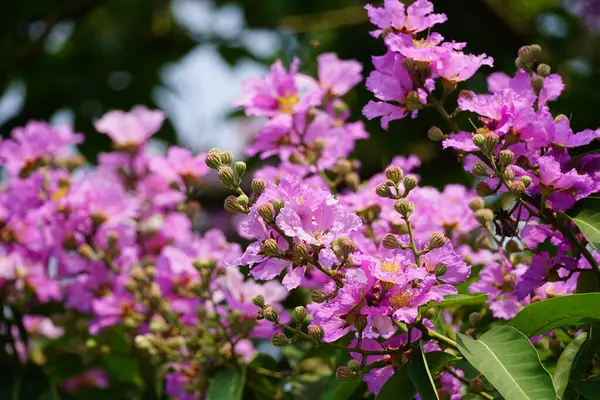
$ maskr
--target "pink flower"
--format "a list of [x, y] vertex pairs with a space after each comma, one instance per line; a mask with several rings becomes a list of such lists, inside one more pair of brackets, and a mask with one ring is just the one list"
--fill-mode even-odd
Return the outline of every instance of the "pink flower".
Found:
[[130, 112], [116, 111], [109, 111], [94, 123], [95, 128], [100, 132], [108, 135], [118, 148], [136, 149], [145, 142], [160, 129], [165, 118], [164, 112], [157, 110], [151, 110], [143, 106], [136, 106]]
[[395, 31], [399, 31], [412, 34], [425, 31], [436, 24], [445, 22], [448, 18], [443, 14], [433, 14], [433, 4], [425, 0], [418, 0], [411, 5], [405, 10], [404, 4], [398, 0], [384, 0], [384, 6], [380, 8], [369, 5], [365, 6], [372, 24], [376, 25], [379, 29], [370, 33], [377, 38], [381, 34], [382, 30], [390, 28]]
[[318, 64], [318, 73], [320, 85], [328, 91], [332, 96], [342, 96], [358, 83], [362, 80], [361, 72], [363, 66], [358, 62], [354, 60], [340, 60], [334, 53], [324, 53], [317, 58]]

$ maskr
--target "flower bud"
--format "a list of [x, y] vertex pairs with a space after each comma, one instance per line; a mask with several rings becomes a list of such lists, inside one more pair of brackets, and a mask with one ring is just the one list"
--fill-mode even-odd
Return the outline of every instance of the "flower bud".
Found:
[[394, 209], [405, 218], [408, 218], [414, 211], [414, 203], [406, 199], [399, 199], [394, 205]]
[[310, 325], [308, 328], [308, 334], [315, 343], [320, 343], [322, 340], [324, 336], [324, 331], [320, 326], [316, 325]]
[[392, 250], [397, 249], [401, 246], [395, 235], [388, 233], [383, 237], [382, 242], [384, 248]]
[[478, 210], [483, 208], [485, 205], [485, 203], [483, 199], [478, 197], [471, 199], [469, 203], [469, 208], [474, 212]]
[[227, 187], [232, 188], [236, 188], [238, 185], [238, 181], [235, 176], [234, 172], [232, 168], [228, 166], [221, 166], [218, 171], [218, 176], [221, 182]]
[[337, 368], [336, 373], [336, 378], [340, 381], [346, 381], [351, 380], [355, 378], [355, 374], [346, 366], [341, 366]]
[[408, 192], [414, 189], [417, 185], [417, 180], [414, 176], [410, 175], [409, 175], [405, 177], [404, 180], [403, 184], [406, 192]]
[[438, 232], [434, 232], [430, 237], [429, 242], [429, 248], [431, 249], [435, 249], [443, 247], [445, 244], [447, 239], [442, 233]]
[[260, 252], [266, 256], [275, 257], [279, 256], [280, 254], [280, 249], [275, 239], [270, 238], [268, 239], [267, 239], [263, 242], [261, 247]]
[[484, 136], [483, 148], [482, 149], [486, 154], [490, 154], [494, 151], [496, 147], [499, 142], [499, 136], [494, 133], [490, 131], [491, 132], [487, 132]]
[[522, 58], [517, 57], [515, 60], [515, 64], [516, 68], [521, 69], [523, 69], [527, 67], [527, 65], [520, 59]]
[[489, 177], [490, 174], [487, 167], [484, 163], [480, 162], [476, 162], [478, 163], [475, 163], [472, 169], [472, 174], [477, 177]]
[[481, 149], [483, 147], [485, 139], [483, 135], [481, 134], [477, 134], [475, 135], [474, 135], [472, 140], [474, 145]]
[[312, 301], [313, 301], [317, 303], [322, 303], [326, 301], [327, 301], [328, 297], [326, 293], [322, 290], [318, 289], [312, 291], [311, 296]]
[[485, 381], [480, 377], [475, 377], [469, 382], [469, 386], [472, 392], [477, 393], [479, 393], [485, 391]]
[[389, 187], [385, 184], [378, 184], [376, 188], [376, 194], [380, 197], [384, 198], [388, 198], [392, 197], [392, 193]]
[[405, 99], [405, 106], [406, 110], [411, 111], [419, 110], [423, 108], [423, 104], [420, 99], [419, 94], [415, 91], [409, 92]]
[[493, 193], [492, 189], [490, 187], [486, 182], [480, 182], [476, 184], [475, 190], [477, 195], [482, 197], [486, 197], [492, 195]]
[[520, 181], [524, 184], [525, 188], [527, 188], [531, 185], [532, 181], [531, 177], [525, 175], [520, 178]]
[[246, 207], [242, 204], [239, 203], [237, 198], [235, 196], [231, 195], [225, 199], [224, 204], [224, 209], [229, 212], [234, 213], [244, 213], [247, 211]]
[[511, 192], [514, 196], [518, 198], [522, 196], [525, 191], [525, 185], [520, 181], [514, 181], [509, 184], [509, 187]]
[[532, 44], [534, 45], [525, 46], [521, 47], [518, 52], [518, 57], [526, 64], [531, 64], [535, 62], [539, 57], [541, 55], [542, 49], [538, 44]]
[[150, 331], [153, 333], [160, 333], [166, 331], [168, 327], [163, 317], [158, 315], [154, 315], [151, 320], [149, 326]]
[[265, 306], [265, 299], [263, 295], [256, 295], [252, 300], [252, 301], [257, 307], [261, 308]]
[[516, 165], [524, 169], [532, 169], [531, 162], [527, 156], [521, 156], [517, 158]]
[[391, 165], [386, 168], [385, 173], [386, 178], [391, 181], [395, 184], [399, 184], [401, 181], [404, 175], [402, 170], [399, 166]]
[[537, 70], [538, 75], [539, 75], [545, 78], [545, 77], [549, 76], [551, 72], [551, 68], [549, 65], [541, 63], [541, 64], [538, 65]]
[[434, 273], [436, 277], [440, 277], [446, 274], [447, 272], [447, 267], [446, 265], [442, 263], [437, 265], [434, 270]]
[[340, 244], [341, 255], [345, 258], [346, 258], [352, 253], [356, 250], [356, 245], [352, 240], [348, 239], [343, 239]]
[[501, 164], [505, 167], [509, 165], [513, 162], [514, 158], [514, 154], [512, 151], [508, 150], [502, 150], [499, 155], [499, 159]]
[[276, 213], [275, 209], [273, 204], [269, 203], [264, 203], [259, 206], [257, 211], [258, 211], [259, 216], [263, 219], [266, 224], [270, 224], [274, 222]]
[[534, 93], [539, 94], [542, 89], [544, 85], [544, 78], [541, 76], [534, 76], [531, 80], [532, 87], [534, 91]]
[[339, 159], [336, 163], [332, 170], [333, 170], [334, 173], [341, 174], [346, 174], [352, 171], [354, 167], [352, 162], [350, 160], [346, 159]]
[[151, 347], [151, 343], [145, 335], [137, 335], [134, 340], [134, 343], [137, 348], [142, 350], [147, 349]]
[[359, 373], [361, 369], [360, 364], [357, 360], [353, 359], [347, 363], [347, 367], [354, 373]]
[[506, 243], [505, 248], [509, 253], [517, 253], [522, 251], [517, 241], [513, 239]]
[[94, 261], [98, 259], [98, 256], [90, 245], [86, 243], [82, 243], [82, 244], [78, 246], [77, 251], [80, 256], [84, 258], [89, 260]]
[[356, 330], [360, 332], [363, 331], [367, 324], [367, 316], [362, 314], [360, 314], [353, 317], [353, 325], [355, 326]]
[[477, 312], [472, 312], [474, 313], [469, 314], [468, 319], [470, 324], [474, 326], [478, 324], [481, 320], [482, 319], [482, 315], [481, 314]]
[[307, 318], [308, 314], [306, 308], [302, 306], [297, 306], [299, 307], [295, 307], [293, 311], [293, 315], [296, 321], [297, 322], [301, 323]]
[[485, 209], [485, 208], [479, 210], [475, 212], [475, 219], [482, 225], [486, 225], [492, 222], [494, 217], [494, 212], [490, 209]]
[[245, 194], [241, 194], [236, 198], [237, 202], [245, 208], [247, 208], [247, 207], [249, 203], [249, 198]]
[[279, 322], [279, 317], [277, 311], [271, 306], [266, 306], [266, 307], [262, 309], [263, 315], [266, 320], [270, 322], [277, 323]]
[[279, 199], [275, 199], [272, 203], [275, 213], [275, 215], [278, 215], [281, 209], [283, 208], [285, 204], [283, 200]]
[[224, 152], [220, 154], [221, 162], [224, 164], [231, 164], [233, 161], [233, 154], [230, 152]]
[[289, 340], [284, 333], [280, 332], [277, 332], [273, 334], [272, 339], [272, 344], [277, 347], [287, 346], [290, 342], [290, 338]]
[[433, 141], [435, 142], [439, 142], [445, 140], [448, 136], [444, 134], [442, 130], [438, 127], [436, 126], [432, 126], [428, 131], [428, 138]]
[[240, 178], [245, 174], [247, 167], [246, 163], [241, 161], [239, 161], [235, 163], [235, 172], [238, 178]]
[[351, 172], [347, 174], [346, 174], [344, 179], [347, 186], [352, 190], [353, 190], [357, 191], [360, 187], [360, 180], [359, 175], [355, 172]]
[[393, 180], [387, 179], [385, 183], [386, 186], [390, 187], [394, 187], [396, 185]]
[[515, 176], [515, 173], [513, 168], [512, 167], [508, 167], [504, 170], [503, 175], [503, 177], [505, 181], [509, 182], [513, 180]]
[[301, 260], [308, 260], [310, 257], [310, 253], [307, 245], [303, 242], [299, 242], [294, 245], [294, 254]]
[[213, 169], [217, 169], [222, 165], [220, 155], [220, 150], [216, 149], [211, 149], [207, 154], [205, 158], [205, 163], [209, 168]]

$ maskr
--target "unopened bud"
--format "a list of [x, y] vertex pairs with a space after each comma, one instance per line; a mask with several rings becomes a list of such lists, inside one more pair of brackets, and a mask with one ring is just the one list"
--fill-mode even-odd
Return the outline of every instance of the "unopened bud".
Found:
[[394, 205], [394, 209], [400, 214], [404, 217], [407, 218], [414, 212], [414, 203], [406, 199], [399, 199]]
[[376, 194], [380, 197], [384, 198], [388, 198], [392, 197], [392, 193], [389, 187], [385, 184], [378, 184], [376, 188]]
[[435, 249], [440, 248], [444, 246], [447, 240], [447, 239], [442, 233], [438, 232], [434, 232], [430, 237], [429, 242], [429, 248], [431, 249]]
[[354, 167], [352, 162], [350, 160], [346, 159], [339, 159], [336, 163], [333, 169], [334, 172], [340, 174], [346, 174], [352, 171]]
[[406, 110], [411, 111], [419, 110], [423, 108], [423, 104], [420, 99], [419, 94], [415, 91], [411, 91], [406, 97], [405, 102], [405, 106]]
[[308, 315], [306, 308], [302, 306], [297, 306], [299, 307], [294, 308], [293, 313], [294, 318], [297, 322], [301, 322], [300, 323], [304, 321]]
[[220, 151], [217, 149], [211, 149], [207, 154], [205, 158], [205, 162], [208, 167], [212, 169], [217, 169], [222, 165], [220, 155]]
[[322, 290], [318, 289], [312, 291], [311, 296], [312, 301], [316, 302], [317, 303], [321, 303], [325, 302], [328, 298], [327, 294]]
[[353, 317], [353, 325], [355, 326], [356, 330], [360, 332], [363, 331], [367, 324], [367, 316], [362, 314], [360, 314]]
[[517, 158], [516, 165], [524, 169], [532, 169], [531, 162], [527, 156], [521, 156]]
[[273, 334], [272, 339], [272, 344], [275, 346], [280, 347], [288, 345], [290, 341], [283, 332], [277, 332]]
[[479, 393], [485, 391], [485, 381], [480, 377], [474, 377], [469, 383], [469, 384], [471, 391], [475, 393]]
[[531, 177], [525, 175], [521, 177], [520, 180], [527, 189], [530, 185], [531, 185], [532, 181]]
[[245, 174], [247, 167], [246, 163], [241, 161], [239, 161], [235, 163], [235, 172], [238, 178], [240, 178]]
[[360, 179], [359, 175], [355, 172], [351, 172], [347, 174], [346, 174], [344, 179], [347, 186], [352, 190], [358, 190], [360, 187]]
[[444, 264], [439, 264], [435, 267], [434, 272], [434, 273], [436, 277], [440, 277], [446, 274], [447, 272], [447, 266]]
[[483, 147], [485, 140], [484, 136], [481, 134], [477, 134], [473, 136], [472, 140], [474, 145], [481, 149]]
[[225, 199], [224, 204], [224, 209], [229, 212], [234, 213], [244, 213], [247, 211], [246, 207], [242, 204], [239, 203], [237, 198], [235, 196], [231, 195]]
[[551, 67], [548, 65], [543, 63], [538, 65], [537, 70], [538, 75], [545, 77], [549, 76], [551, 72]]
[[438, 127], [436, 126], [432, 126], [428, 131], [428, 138], [433, 141], [437, 142], [445, 140], [448, 136], [444, 134], [442, 130]]
[[260, 252], [266, 256], [275, 257], [279, 256], [280, 254], [280, 249], [275, 239], [269, 238], [264, 241], [261, 247], [261, 248]]
[[223, 185], [230, 188], [236, 188], [238, 185], [238, 181], [235, 176], [234, 172], [232, 168], [228, 166], [221, 166], [218, 170], [218, 176]]
[[346, 381], [351, 380], [355, 378], [355, 374], [346, 366], [341, 366], [337, 368], [336, 373], [336, 378], [340, 381]]
[[340, 244], [340, 248], [342, 256], [347, 257], [356, 250], [356, 245], [352, 240], [348, 239], [343, 239]]
[[486, 197], [492, 195], [494, 192], [486, 182], [480, 182], [476, 184], [475, 190], [477, 195], [479, 196]]
[[90, 245], [86, 243], [82, 243], [84, 244], [79, 245], [77, 249], [78, 254], [84, 258], [90, 260], [94, 261], [97, 260], [98, 256]]
[[479, 210], [475, 212], [475, 219], [482, 225], [486, 225], [492, 222], [492, 221], [494, 217], [493, 211], [490, 209], [485, 209], [485, 208]]
[[384, 248], [392, 250], [397, 249], [401, 246], [398, 240], [395, 235], [388, 233], [383, 237], [382, 242]]
[[150, 331], [154, 333], [160, 333], [165, 331], [168, 327], [163, 317], [158, 315], [154, 315], [156, 316], [153, 316], [150, 322], [149, 327]]
[[508, 167], [504, 170], [503, 175], [503, 177], [505, 181], [509, 182], [513, 180], [515, 176], [515, 173], [513, 168], [512, 167]]
[[514, 154], [512, 151], [508, 150], [502, 150], [499, 155], [499, 159], [501, 164], [505, 167], [509, 165], [513, 162], [514, 158]]
[[484, 199], [477, 197], [472, 199], [469, 202], [469, 208], [474, 212], [478, 210], [483, 208], [485, 205]]
[[499, 142], [499, 136], [496, 134], [492, 132], [487, 132], [484, 136], [484, 141], [482, 150], [487, 154], [491, 154], [495, 149], [497, 145]]
[[281, 209], [283, 208], [285, 204], [283, 200], [279, 199], [275, 199], [272, 203], [275, 213], [275, 215], [278, 215]]
[[417, 185], [417, 180], [414, 176], [410, 175], [409, 175], [405, 177], [404, 180], [403, 184], [406, 192], [408, 192], [414, 189]]
[[525, 191], [525, 185], [520, 181], [514, 181], [509, 184], [509, 187], [511, 192], [514, 196], [518, 198], [522, 196], [522, 195]]
[[263, 295], [256, 295], [252, 300], [253, 304], [260, 308], [264, 307], [265, 305], [265, 299]]
[[474, 176], [479, 177], [489, 177], [490, 174], [487, 167], [484, 163], [480, 162], [476, 162], [478, 163], [475, 163], [472, 169], [472, 172]]
[[356, 373], [356, 374], [360, 372], [361, 369], [360, 364], [357, 360], [353, 359], [347, 363], [347, 367], [352, 371], [350, 372]]
[[389, 179], [386, 179], [385, 184], [386, 186], [390, 187], [394, 187], [396, 185], [395, 182]]
[[527, 67], [527, 66], [523, 60], [520, 59], [522, 58], [517, 57], [515, 60], [515, 64], [516, 68], [521, 69], [523, 69]]
[[385, 173], [386, 178], [391, 181], [395, 184], [399, 184], [401, 181], [404, 175], [402, 170], [399, 166], [391, 165], [386, 168]]
[[308, 328], [308, 334], [312, 340], [316, 343], [320, 343], [322, 340], [324, 336], [324, 331], [320, 326], [316, 325], [310, 325]]
[[233, 154], [230, 152], [224, 152], [220, 154], [221, 162], [224, 164], [231, 164], [233, 161]]
[[303, 242], [299, 242], [294, 245], [294, 252], [297, 257], [302, 260], [306, 260], [310, 258], [310, 253], [307, 245]]
[[534, 91], [534, 93], [539, 94], [542, 89], [544, 85], [544, 78], [541, 76], [534, 76], [531, 80], [532, 87]]
[[474, 313], [469, 314], [468, 319], [470, 324], [474, 326], [478, 324], [481, 320], [482, 319], [482, 315], [481, 314], [477, 312], [472, 312]]
[[270, 224], [274, 221], [276, 213], [275, 209], [273, 204], [269, 203], [263, 203], [265, 204], [261, 204], [258, 208], [258, 213], [260, 217], [264, 220], [266, 224]]
[[521, 251], [521, 250], [520, 246], [516, 240], [512, 239], [505, 245], [506, 250], [510, 253], [517, 253]]
[[147, 337], [143, 335], [137, 335], [134, 340], [135, 346], [139, 349], [143, 349], [141, 350], [147, 349], [152, 346], [151, 345], [151, 344]]
[[266, 320], [270, 322], [277, 323], [279, 322], [279, 317], [277, 312], [274, 308], [270, 306], [266, 306], [262, 311], [263, 311], [263, 315]]
[[526, 64], [531, 64], [535, 62], [539, 57], [541, 55], [542, 49], [539, 45], [533, 43], [533, 45], [521, 47], [518, 52], [518, 57]]

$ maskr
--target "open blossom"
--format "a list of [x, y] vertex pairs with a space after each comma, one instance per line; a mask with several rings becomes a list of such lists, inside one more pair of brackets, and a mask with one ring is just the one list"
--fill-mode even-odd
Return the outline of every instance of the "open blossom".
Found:
[[365, 6], [371, 22], [380, 29], [371, 32], [373, 36], [378, 37], [383, 30], [390, 28], [394, 31], [403, 32], [413, 34], [425, 31], [435, 25], [447, 21], [446, 15], [433, 13], [433, 4], [426, 0], [418, 0], [411, 5], [407, 7], [399, 0], [384, 0], [383, 7], [377, 7], [370, 5]]
[[363, 66], [358, 62], [354, 60], [340, 60], [334, 53], [324, 53], [317, 57], [318, 65], [318, 73], [320, 86], [324, 88], [331, 94], [335, 96], [342, 96], [358, 83], [362, 80], [361, 72]]
[[143, 106], [136, 106], [130, 112], [116, 111], [110, 111], [95, 122], [95, 128], [100, 132], [108, 135], [117, 147], [124, 148], [136, 148], [145, 142], [160, 129], [165, 118], [164, 112], [157, 110], [150, 110]]
[[449, 51], [447, 52], [443, 52], [436, 64], [434, 64], [435, 69], [439, 76], [451, 82], [455, 83], [464, 81], [472, 77], [481, 66], [493, 66], [493, 59], [485, 55], [485, 54], [477, 56], [456, 51]]
[[579, 199], [588, 196], [591, 192], [593, 185], [593, 180], [587, 175], [581, 175], [574, 169], [567, 172], [563, 172], [559, 162], [549, 156], [544, 156], [539, 158], [539, 167], [540, 175], [539, 190], [548, 197], [548, 200], [553, 207], [558, 210], [564, 210], [569, 208]]

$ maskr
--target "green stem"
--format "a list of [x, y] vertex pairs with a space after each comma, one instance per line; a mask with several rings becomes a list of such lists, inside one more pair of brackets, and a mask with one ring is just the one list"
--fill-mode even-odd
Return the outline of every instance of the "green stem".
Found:
[[432, 339], [445, 344], [453, 348], [458, 350], [458, 346], [456, 342], [453, 340], [433, 330], [429, 329], [426, 329], [428, 330], [424, 332], [424, 335]]
[[438, 112], [451, 128], [454, 133], [461, 132], [459, 127], [452, 116], [448, 113], [441, 102], [432, 96], [429, 97], [429, 102]]
[[418, 265], [420, 265], [420, 253], [417, 249], [411, 224], [408, 217], [404, 217], [405, 222], [407, 227], [407, 231], [410, 239], [410, 248], [414, 256], [415, 262]]

